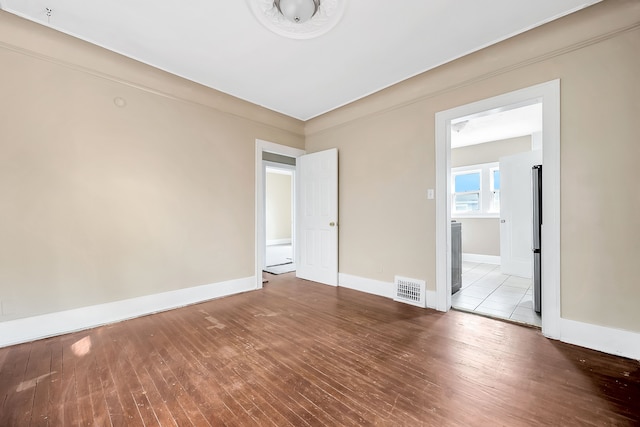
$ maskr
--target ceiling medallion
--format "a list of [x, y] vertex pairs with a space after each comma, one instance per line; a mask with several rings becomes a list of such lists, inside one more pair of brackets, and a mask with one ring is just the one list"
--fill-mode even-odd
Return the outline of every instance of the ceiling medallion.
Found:
[[338, 23], [344, 12], [346, 0], [307, 0], [310, 2], [318, 4], [317, 9], [313, 15], [309, 19], [302, 22], [297, 22], [290, 20], [284, 16], [281, 10], [284, 0], [277, 2], [273, 0], [247, 0], [251, 9], [258, 20], [267, 28], [275, 33], [285, 37], [296, 39], [308, 39], [317, 37], [324, 34], [330, 30]]

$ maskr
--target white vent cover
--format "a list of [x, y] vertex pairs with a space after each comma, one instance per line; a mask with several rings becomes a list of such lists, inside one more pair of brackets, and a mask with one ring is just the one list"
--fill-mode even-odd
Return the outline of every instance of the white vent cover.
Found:
[[399, 276], [395, 276], [395, 281], [394, 300], [397, 301], [406, 303], [420, 307], [426, 307], [426, 282], [422, 280], [408, 278]]

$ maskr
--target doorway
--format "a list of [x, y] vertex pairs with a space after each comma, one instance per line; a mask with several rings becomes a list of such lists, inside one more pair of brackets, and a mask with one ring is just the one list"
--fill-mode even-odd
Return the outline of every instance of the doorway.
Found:
[[[267, 157], [268, 161], [272, 161], [279, 158], [291, 158], [295, 159], [305, 154], [304, 150], [294, 148], [262, 140], [256, 140], [255, 161], [255, 190], [256, 200], [255, 204], [256, 208], [255, 216], [256, 224], [255, 228], [256, 232], [255, 247], [256, 251], [255, 258], [255, 267], [256, 289], [262, 288], [263, 284], [263, 271], [266, 266], [266, 252], [267, 242], [266, 219], [266, 196], [265, 192], [266, 174], [266, 166], [264, 158]], [[292, 259], [296, 259], [294, 241], [295, 243], [295, 233], [292, 237]], [[281, 160], [273, 163], [280, 164], [280, 168], [283, 168]], [[295, 221], [295, 214], [292, 219]]]
[[293, 256], [296, 260], [296, 277], [334, 286], [338, 286], [338, 152], [336, 148], [308, 154], [302, 150], [261, 140], [256, 140], [255, 162], [256, 191], [256, 213], [255, 268], [256, 288], [262, 288], [264, 282], [262, 273], [265, 266], [266, 231], [265, 170], [262, 157], [267, 153], [296, 158], [296, 204], [295, 211], [300, 215], [294, 215], [295, 235], [299, 236], [299, 244], [295, 244]]
[[452, 308], [541, 327], [541, 317], [534, 309], [533, 255], [531, 251], [531, 239], [533, 223], [531, 197], [531, 166], [542, 163], [541, 139], [542, 123], [542, 104], [535, 101], [528, 105], [512, 105], [451, 120], [451, 136], [452, 226], [459, 230], [462, 252], [461, 277], [453, 277], [454, 283], [460, 284], [452, 289]]
[[542, 180], [544, 189], [542, 214], [544, 226], [542, 233], [542, 304], [544, 308], [544, 316], [542, 320], [542, 333], [550, 338], [559, 338], [560, 333], [560, 80], [555, 80], [437, 113], [435, 117], [436, 133], [436, 245], [436, 308], [441, 311], [448, 311], [451, 306], [451, 211], [451, 126], [458, 119], [484, 112], [498, 111], [505, 106], [522, 106], [537, 102], [542, 104], [542, 128], [541, 137], [545, 170]]
[[[265, 265], [264, 272], [276, 275], [295, 271], [295, 228], [294, 224], [295, 218], [295, 158], [280, 156], [276, 157], [270, 153], [264, 153], [263, 157], [263, 164], [265, 168], [265, 230], [266, 234], [265, 247]], [[264, 160], [268, 158], [273, 160]]]

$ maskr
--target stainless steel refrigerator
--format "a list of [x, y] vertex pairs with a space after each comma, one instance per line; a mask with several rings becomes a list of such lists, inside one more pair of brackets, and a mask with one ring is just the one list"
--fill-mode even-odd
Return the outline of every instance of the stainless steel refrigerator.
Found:
[[532, 241], [533, 261], [533, 299], [534, 309], [537, 313], [541, 313], [541, 299], [542, 295], [541, 288], [542, 281], [541, 272], [541, 238], [542, 216], [542, 165], [536, 165], [532, 167], [533, 222], [533, 236]]

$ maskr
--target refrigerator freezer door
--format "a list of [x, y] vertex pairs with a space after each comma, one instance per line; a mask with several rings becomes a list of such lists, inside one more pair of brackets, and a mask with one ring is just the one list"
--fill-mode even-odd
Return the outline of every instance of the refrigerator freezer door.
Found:
[[533, 226], [532, 233], [533, 231], [532, 240], [533, 250], [541, 250], [541, 235], [542, 213], [542, 165], [537, 165], [532, 167], [532, 201], [533, 211], [532, 220]]

